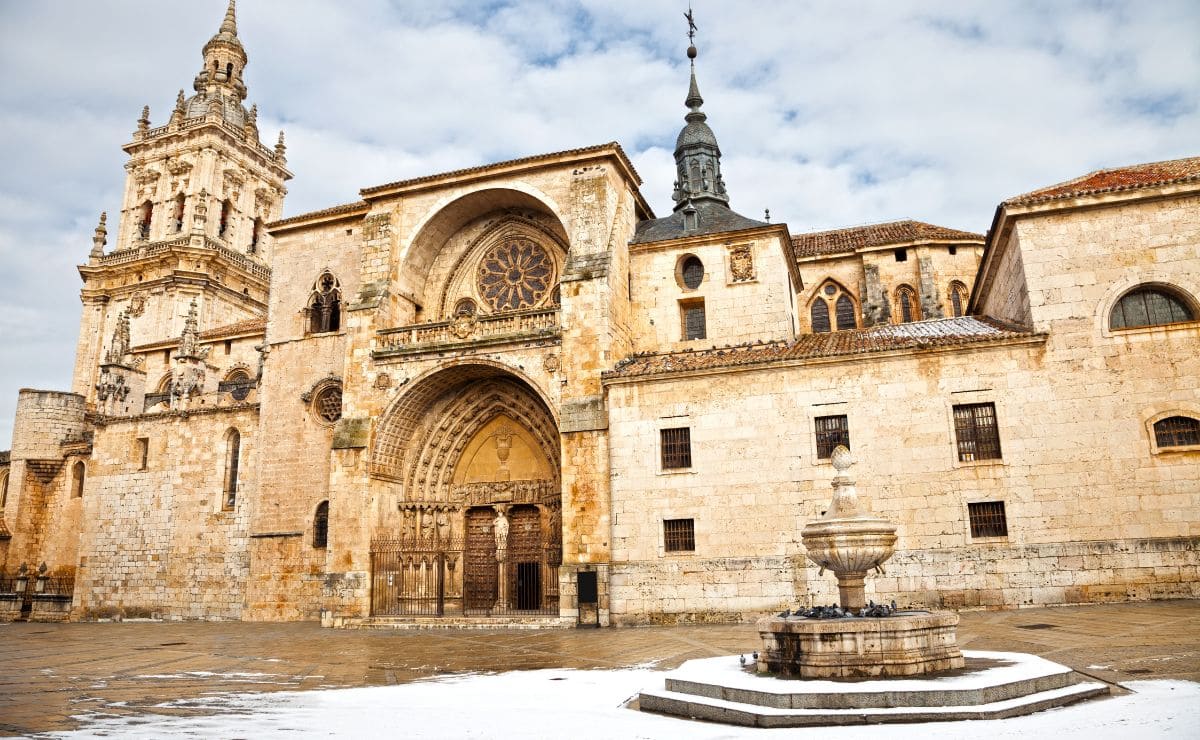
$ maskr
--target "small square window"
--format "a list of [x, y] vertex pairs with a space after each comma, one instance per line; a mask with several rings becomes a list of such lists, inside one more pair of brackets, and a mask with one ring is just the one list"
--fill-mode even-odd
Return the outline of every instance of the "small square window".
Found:
[[699, 300], [680, 301], [682, 331], [683, 341], [706, 339], [706, 323], [704, 301], [700, 298]]
[[956, 246], [952, 245], [951, 244], [948, 248], [948, 253], [952, 256], [956, 255], [957, 251], [957, 250]]
[[994, 402], [981, 404], [955, 405], [953, 409], [958, 456], [960, 461], [965, 462], [993, 459], [1002, 459], [1001, 450]]
[[989, 502], [968, 503], [968, 508], [971, 538], [996, 537], [1007, 537], [1007, 527], [1004, 502], [993, 501]]
[[839, 445], [850, 447], [848, 428], [848, 420], [846, 415], [815, 417], [815, 423], [818, 459], [829, 459], [832, 455], [834, 449]]
[[908, 257], [906, 248], [899, 248], [894, 251], [895, 261], [898, 262], [906, 262]]
[[690, 468], [692, 464], [690, 445], [690, 427], [660, 429], [661, 457], [662, 468], [666, 470], [673, 469]]
[[669, 552], [690, 552], [695, 550], [694, 519], [686, 519], [663, 520], [664, 532], [664, 551]]

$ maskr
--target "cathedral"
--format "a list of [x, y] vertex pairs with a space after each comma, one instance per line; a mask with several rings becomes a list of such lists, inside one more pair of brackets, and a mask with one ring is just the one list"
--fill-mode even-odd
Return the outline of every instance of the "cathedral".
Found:
[[717, 135], [706, 121], [693, 46], [678, 139], [672, 213], [655, 214], [640, 191], [641, 177], [617, 142], [362, 187], [355, 201], [284, 218], [288, 171], [284, 138], [264, 145], [242, 76], [247, 63], [232, 0], [192, 86], [158, 126], [144, 110], [128, 143], [124, 199], [81, 251], [81, 321], [71, 390], [20, 390], [11, 452], [0, 454], [0, 619], [318, 620], [334, 628], [418, 624], [583, 626], [747, 620], [783, 608], [836, 601], [833, 579], [807, 563], [799, 533], [830, 501], [833, 449], [848, 446], [859, 491], [899, 527], [895, 558], [867, 583], [871, 598], [950, 610], [1200, 596], [1200, 157], [1102, 170], [1004, 200], [983, 234], [909, 220], [806, 234], [735, 212], [737, 183], [724, 181]]

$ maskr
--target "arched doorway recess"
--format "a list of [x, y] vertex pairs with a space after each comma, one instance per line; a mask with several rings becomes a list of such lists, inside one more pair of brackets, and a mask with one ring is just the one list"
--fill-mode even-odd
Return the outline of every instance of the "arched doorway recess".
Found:
[[557, 425], [545, 402], [527, 382], [495, 365], [474, 364], [451, 367], [424, 378], [394, 403], [377, 426], [368, 470], [378, 485], [389, 486], [395, 494], [396, 510], [372, 536], [372, 616], [476, 616], [558, 614], [558, 568], [561, 562], [561, 495]]

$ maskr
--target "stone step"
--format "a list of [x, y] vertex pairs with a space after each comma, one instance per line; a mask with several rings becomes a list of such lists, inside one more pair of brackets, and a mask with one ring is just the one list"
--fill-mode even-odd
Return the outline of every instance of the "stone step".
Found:
[[575, 622], [574, 618], [555, 616], [505, 616], [483, 617], [445, 616], [443, 617], [375, 617], [359, 619], [342, 619], [337, 626], [346, 629], [560, 629], [573, 627]]
[[661, 690], [645, 690], [639, 696], [639, 708], [644, 711], [743, 726], [769, 728], [947, 721], [1001, 719], [1029, 714], [1108, 694], [1109, 686], [1096, 682], [1083, 682], [1015, 698], [971, 706], [923, 706], [868, 709], [800, 709], [768, 707]]
[[1080, 681], [1081, 677], [1069, 668], [1035, 656], [1016, 653], [965, 651], [965, 668], [921, 678], [876, 679], [854, 681], [781, 678], [753, 673], [753, 668], [742, 668], [734, 657], [692, 660], [665, 676], [665, 689], [671, 692], [746, 704], [785, 709], [877, 709], [899, 707], [973, 706], [987, 704], [1066, 687]]

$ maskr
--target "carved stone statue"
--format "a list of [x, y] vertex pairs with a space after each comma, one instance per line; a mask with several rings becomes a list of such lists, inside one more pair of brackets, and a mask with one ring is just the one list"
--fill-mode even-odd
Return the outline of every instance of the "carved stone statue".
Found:
[[494, 530], [496, 545], [498, 551], [503, 551], [507, 549], [507, 539], [509, 531], [509, 522], [506, 513], [503, 509], [498, 509], [496, 518], [494, 524]]

